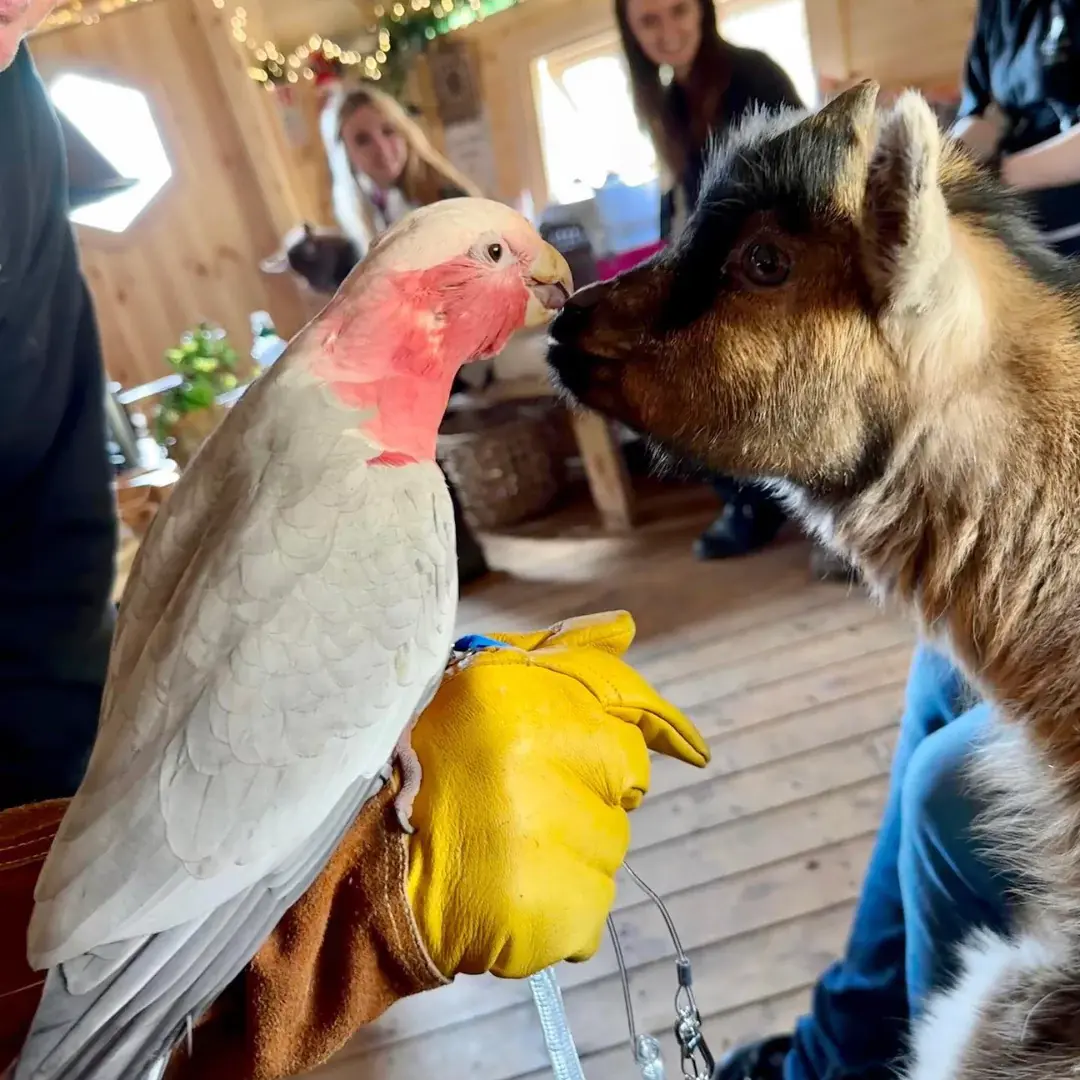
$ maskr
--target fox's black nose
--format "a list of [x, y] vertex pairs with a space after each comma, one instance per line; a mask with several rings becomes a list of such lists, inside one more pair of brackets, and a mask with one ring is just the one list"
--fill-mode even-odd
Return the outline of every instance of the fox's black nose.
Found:
[[594, 309], [606, 293], [609, 287], [607, 283], [601, 282], [583, 288], [572, 295], [550, 326], [549, 333], [552, 339], [561, 344], [573, 344], [590, 323]]

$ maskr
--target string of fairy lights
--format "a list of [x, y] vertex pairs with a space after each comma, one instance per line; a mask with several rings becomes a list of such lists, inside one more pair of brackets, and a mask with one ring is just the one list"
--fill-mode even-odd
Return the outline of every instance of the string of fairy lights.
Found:
[[[231, 31], [237, 41], [249, 49], [253, 61], [247, 70], [252, 79], [270, 88], [277, 84], [316, 78], [319, 73], [335, 67], [360, 68], [360, 75], [376, 81], [394, 73], [394, 60], [405, 61], [407, 56], [421, 50], [436, 38], [512, 6], [523, 0], [395, 0], [376, 4], [373, 11], [375, 21], [366, 28], [364, 49], [347, 46], [316, 33], [305, 42], [286, 53], [272, 41], [262, 41], [248, 32], [246, 9], [236, 6], [230, 18]], [[226, 0], [212, 0], [216, 7], [224, 8]]]
[[[373, 79], [381, 78], [380, 64], [385, 62], [391, 43], [389, 37], [379, 39], [381, 60], [372, 55], [365, 57], [358, 51], [344, 49], [333, 41], [314, 33], [305, 44], [298, 46], [286, 56], [272, 40], [261, 41], [248, 32], [248, 20], [246, 8], [239, 6], [234, 9], [230, 19], [231, 31], [235, 40], [250, 51], [252, 62], [247, 70], [250, 77], [272, 89], [275, 82], [297, 83], [302, 78], [310, 80], [315, 78], [316, 70], [312, 63], [312, 57], [322, 56], [325, 60], [351, 66], [366, 60], [365, 67]], [[225, 8], [225, 0], [213, 0], [214, 6], [220, 9]]]
[[[394, 0], [377, 4], [373, 10], [374, 21], [362, 36], [364, 47], [347, 46], [317, 33], [286, 53], [273, 40], [262, 40], [250, 29], [248, 14], [243, 6], [234, 6], [229, 17], [230, 34], [249, 54], [248, 75], [271, 91], [277, 86], [315, 80], [320, 74], [335, 72], [341, 68], [358, 69], [358, 75], [377, 81], [398, 74], [407, 57], [442, 35], [515, 5], [523, 0]], [[156, 0], [71, 0], [48, 16], [38, 32], [81, 24], [92, 25], [105, 16], [136, 6], [146, 6]], [[211, 0], [216, 9], [223, 11], [229, 0]]]
[[91, 25], [98, 23], [102, 17], [135, 5], [145, 6], [154, 0], [91, 0], [87, 3], [82, 0], [70, 0], [70, 2], [58, 7], [47, 16], [38, 29], [39, 33], [80, 24]]

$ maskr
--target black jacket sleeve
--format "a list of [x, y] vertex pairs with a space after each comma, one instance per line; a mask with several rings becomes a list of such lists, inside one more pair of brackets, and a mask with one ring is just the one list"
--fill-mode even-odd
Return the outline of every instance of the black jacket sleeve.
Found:
[[956, 120], [981, 115], [991, 103], [992, 99], [990, 84], [990, 66], [987, 50], [985, 17], [980, 9], [966, 57], [962, 80], [960, 105], [957, 111]]
[[116, 541], [116, 523], [106, 443], [104, 372], [96, 322], [67, 215], [66, 155], [56, 118], [25, 45], [0, 80], [0, 492], [5, 508], [0, 538], [0, 804], [70, 794], [79, 779], [95, 730], [112, 629], [111, 592]]
[[763, 52], [747, 50], [746, 63], [753, 66], [753, 71], [749, 96], [756, 100], [759, 104], [769, 108], [802, 108], [804, 105], [792, 81], [783, 68]]

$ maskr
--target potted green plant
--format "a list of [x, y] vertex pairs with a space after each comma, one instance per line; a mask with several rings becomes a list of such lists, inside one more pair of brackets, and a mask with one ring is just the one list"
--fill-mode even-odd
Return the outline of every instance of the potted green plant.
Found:
[[165, 359], [181, 378], [180, 383], [166, 391], [162, 396], [155, 413], [155, 438], [183, 468], [198, 448], [220, 420], [221, 410], [216, 401], [219, 395], [235, 388], [239, 382], [236, 372], [238, 354], [229, 343], [223, 328], [205, 322], [184, 334], [178, 347], [167, 350]]

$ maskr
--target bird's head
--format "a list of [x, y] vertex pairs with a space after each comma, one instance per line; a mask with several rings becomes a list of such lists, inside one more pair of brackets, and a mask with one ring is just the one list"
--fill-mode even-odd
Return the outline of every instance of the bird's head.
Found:
[[[438, 341], [443, 360], [454, 367], [497, 353], [518, 328], [542, 326], [563, 306], [573, 288], [569, 267], [562, 255], [542, 239], [530, 223], [510, 207], [486, 199], [464, 198], [441, 201], [416, 211], [384, 234], [370, 253], [357, 277], [358, 288], [370, 274], [390, 286], [394, 304], [420, 321]], [[350, 282], [342, 290], [347, 296]]]
[[573, 288], [569, 267], [562, 255], [544, 241], [524, 217], [503, 204], [476, 198], [445, 200], [414, 212], [385, 233], [345, 281], [337, 295], [304, 335], [316, 348], [302, 352], [311, 359], [313, 372], [330, 386], [340, 401], [377, 418], [364, 421], [378, 443], [417, 457], [429, 453], [455, 377], [462, 364], [497, 354], [517, 329], [541, 326], [563, 306]]

